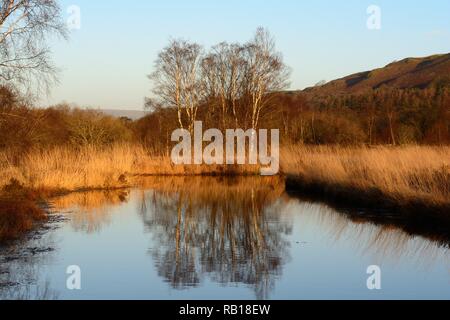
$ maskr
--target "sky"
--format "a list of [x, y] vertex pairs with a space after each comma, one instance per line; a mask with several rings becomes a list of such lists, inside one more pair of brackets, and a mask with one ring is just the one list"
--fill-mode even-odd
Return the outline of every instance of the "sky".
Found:
[[[50, 96], [42, 98], [40, 104], [44, 106], [64, 102], [73, 103], [83, 107], [110, 109], [142, 110], [145, 96], [151, 96], [151, 83], [147, 76], [153, 69], [153, 65], [159, 51], [166, 46], [170, 39], [181, 38], [199, 43], [207, 49], [213, 45], [223, 41], [243, 43], [250, 39], [259, 25], [268, 29], [276, 39], [278, 51], [282, 52], [285, 62], [292, 70], [290, 89], [295, 90], [311, 86], [323, 80], [329, 81], [354, 73], [384, 66], [390, 62], [408, 57], [417, 57], [450, 52], [450, 1], [446, 0], [281, 0], [189, 0], [148, 0], [60, 0], [65, 20], [72, 21], [75, 13], [68, 8], [75, 6], [79, 7], [80, 28], [71, 30], [69, 40], [52, 39], [50, 43], [55, 63], [60, 70], [59, 83], [51, 91]], [[368, 14], [367, 10], [373, 4], [380, 9], [380, 20], [374, 20], [373, 12]], [[369, 29], [366, 22], [379, 21], [381, 29]]]

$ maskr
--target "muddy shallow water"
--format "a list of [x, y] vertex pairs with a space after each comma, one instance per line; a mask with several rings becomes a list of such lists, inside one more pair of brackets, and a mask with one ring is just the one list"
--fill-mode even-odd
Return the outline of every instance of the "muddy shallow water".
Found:
[[[75, 193], [52, 200], [52, 209], [55, 214], [46, 226], [22, 240], [0, 248], [0, 299], [398, 299], [450, 299], [450, 253], [448, 241], [433, 236], [433, 229], [426, 232], [427, 237], [410, 233], [392, 223], [383, 224], [364, 218], [364, 211], [356, 219], [345, 212], [335, 210], [325, 204], [302, 200], [284, 192], [284, 181], [278, 178], [146, 178], [140, 187], [128, 191]], [[367, 268], [373, 264], [381, 268], [381, 290], [369, 290], [367, 286]], [[81, 290], [69, 290], [66, 283], [69, 276], [66, 272], [69, 266], [80, 266]]]

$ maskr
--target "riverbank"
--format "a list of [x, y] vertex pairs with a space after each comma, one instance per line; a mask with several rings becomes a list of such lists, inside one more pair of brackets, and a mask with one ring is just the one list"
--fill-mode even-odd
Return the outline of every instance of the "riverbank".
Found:
[[3, 186], [0, 190], [0, 243], [18, 238], [22, 235], [35, 228], [35, 226], [47, 220], [48, 216], [48, 212], [44, 209], [43, 200], [47, 193], [42, 191], [28, 189], [19, 184], [16, 180], [12, 179], [8, 185]]
[[287, 179], [287, 189], [316, 195], [327, 201], [353, 206], [376, 207], [382, 209], [400, 210], [410, 213], [447, 215], [450, 220], [450, 148], [444, 147], [407, 146], [403, 147], [345, 148], [341, 147], [290, 147], [283, 150], [282, 155], [282, 169]]
[[220, 166], [216, 165], [186, 165], [174, 166], [169, 156], [163, 156], [153, 153], [138, 145], [116, 145], [108, 148], [80, 148], [76, 149], [67, 147], [55, 148], [49, 150], [29, 152], [19, 157], [6, 152], [0, 153], [0, 189], [4, 186], [9, 184], [12, 179], [16, 180], [24, 186], [31, 189], [53, 189], [71, 191], [90, 189], [104, 189], [128, 187], [133, 185], [135, 176], [150, 175], [158, 176], [187, 175], [259, 175], [260, 167], [251, 165]]

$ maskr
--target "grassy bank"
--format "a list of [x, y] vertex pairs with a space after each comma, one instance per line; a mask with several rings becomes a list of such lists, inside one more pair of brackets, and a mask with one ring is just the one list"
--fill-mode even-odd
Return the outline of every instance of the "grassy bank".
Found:
[[15, 239], [19, 237], [23, 234], [33, 229], [35, 225], [46, 220], [47, 218], [47, 213], [42, 207], [40, 203], [43, 198], [49, 194], [43, 190], [32, 190], [21, 185], [16, 180], [12, 179], [9, 184], [3, 186], [0, 190], [0, 243], [9, 240]]
[[155, 155], [140, 146], [128, 145], [117, 145], [109, 148], [83, 148], [79, 149], [65, 148], [55, 148], [50, 150], [29, 152], [18, 159], [7, 152], [0, 153], [0, 188], [10, 183], [11, 179], [15, 179], [28, 188], [37, 189], [57, 189], [71, 191], [86, 189], [102, 189], [126, 187], [134, 183], [134, 177], [138, 175], [214, 175], [252, 175], [259, 174], [259, 167], [250, 165], [240, 166], [209, 166], [205, 165], [173, 166], [170, 157]]
[[10, 199], [0, 199], [0, 243], [6, 240], [16, 239], [26, 232], [30, 231], [38, 223], [47, 219], [45, 211], [40, 208], [34, 202], [27, 199], [21, 200], [14, 199], [8, 198]]
[[[407, 202], [413, 200], [418, 200], [435, 205], [450, 205], [450, 147], [427, 147], [415, 146], [394, 148], [390, 147], [321, 147], [291, 146], [281, 149], [281, 170], [283, 174], [306, 185], [315, 185], [332, 186], [385, 195], [397, 202]], [[157, 156], [139, 146], [127, 145], [117, 145], [107, 149], [85, 148], [78, 149], [64, 148], [56, 148], [48, 150], [30, 152], [19, 157], [7, 152], [0, 152], [0, 190], [14, 181], [30, 190], [47, 191], [74, 191], [90, 189], [111, 189], [131, 186], [138, 182], [138, 177], [144, 175], [167, 176], [213, 175], [259, 175], [259, 166], [210, 166], [206, 165], [174, 166], [168, 156]]]
[[282, 170], [286, 175], [288, 188], [317, 194], [331, 201], [345, 202], [349, 205], [365, 205], [381, 207], [390, 207], [417, 211], [450, 214], [450, 147], [430, 147], [410, 146], [396, 148], [388, 147], [360, 148], [326, 147], [293, 147], [285, 148], [282, 152]]

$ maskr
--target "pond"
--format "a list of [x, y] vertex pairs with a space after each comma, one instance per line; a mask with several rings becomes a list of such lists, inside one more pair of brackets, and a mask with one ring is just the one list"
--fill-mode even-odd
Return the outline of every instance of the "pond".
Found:
[[[0, 299], [263, 299], [450, 299], [450, 252], [448, 239], [429, 226], [413, 228], [385, 212], [377, 214], [360, 210], [336, 209], [327, 204], [305, 199], [287, 192], [283, 179], [274, 177], [223, 178], [210, 177], [144, 178], [137, 189], [115, 191], [102, 191], [75, 193], [52, 199], [52, 218], [42, 228], [20, 241], [1, 247], [0, 260]], [[79, 266], [81, 290], [69, 290], [67, 284], [69, 266]], [[368, 290], [368, 266], [379, 266], [381, 290]]]

